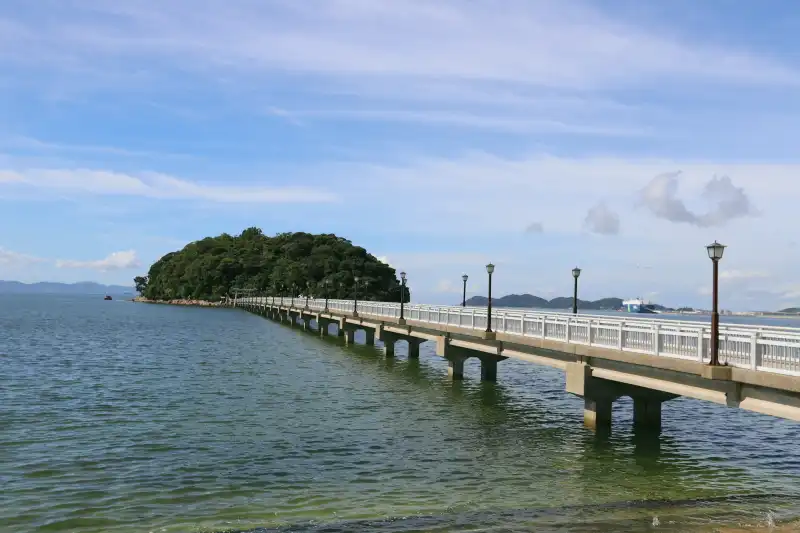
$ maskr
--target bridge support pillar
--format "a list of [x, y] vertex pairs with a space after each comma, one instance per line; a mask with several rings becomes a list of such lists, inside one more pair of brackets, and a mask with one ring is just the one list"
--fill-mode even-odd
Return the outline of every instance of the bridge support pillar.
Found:
[[408, 346], [408, 359], [418, 359], [420, 354], [420, 345], [426, 340], [410, 337], [407, 338]]
[[306, 331], [311, 331], [311, 318], [307, 316], [301, 316], [301, 318], [303, 325], [303, 329]]
[[480, 357], [481, 367], [481, 381], [496, 382], [497, 378], [497, 369], [498, 357]]
[[463, 380], [464, 366], [464, 361], [468, 358], [461, 356], [451, 356], [447, 358], [448, 362], [448, 375], [451, 379], [455, 381], [459, 380]]
[[355, 343], [355, 337], [354, 339], [355, 331], [356, 330], [349, 329], [345, 329], [344, 332], [345, 344], [347, 345], [351, 345]]
[[621, 394], [605, 381], [592, 377], [592, 368], [584, 363], [567, 363], [566, 374], [566, 391], [584, 398], [584, 425], [592, 429], [609, 428], [611, 424], [613, 403]]
[[379, 326], [376, 332], [379, 340], [381, 340], [384, 344], [387, 358], [395, 355], [396, 345], [396, 341], [406, 341], [408, 345], [408, 358], [411, 359], [419, 358], [419, 347], [422, 342], [425, 342], [426, 339], [419, 338], [395, 332], [386, 331], [383, 326]]
[[316, 320], [318, 328], [319, 333], [321, 337], [327, 337], [329, 334], [329, 326], [331, 322], [329, 319], [319, 316], [321, 315], [316, 315]]
[[602, 428], [610, 428], [612, 419], [612, 410], [613, 400], [608, 397], [584, 397], [584, 426], [595, 429]]
[[645, 428], [653, 430], [661, 430], [661, 423], [662, 401], [654, 398], [634, 397], [634, 426], [641, 428]]
[[365, 334], [365, 344], [367, 345], [374, 346], [375, 342], [375, 329], [369, 328], [364, 328]]

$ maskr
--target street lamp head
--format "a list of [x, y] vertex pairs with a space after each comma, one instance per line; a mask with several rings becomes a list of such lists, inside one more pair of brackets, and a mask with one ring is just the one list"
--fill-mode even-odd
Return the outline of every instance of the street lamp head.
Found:
[[360, 277], [358, 276], [354, 276], [354, 280], [357, 284], [360, 280]]
[[402, 281], [405, 282], [406, 280], [406, 274], [405, 272], [401, 272], [400, 275]]
[[572, 276], [573, 274], [574, 278], [578, 278], [579, 277], [581, 273], [581, 269], [577, 267], [575, 267], [572, 271]]
[[465, 283], [468, 279], [468, 275], [467, 274], [463, 274], [462, 277], [462, 279]]
[[707, 246], [707, 250], [709, 257], [712, 261], [719, 261], [722, 257], [726, 246], [719, 243], [715, 241], [715, 242]]
[[490, 263], [486, 265], [486, 269], [487, 273], [492, 274], [494, 271], [495, 267], [496, 266], [491, 263]]

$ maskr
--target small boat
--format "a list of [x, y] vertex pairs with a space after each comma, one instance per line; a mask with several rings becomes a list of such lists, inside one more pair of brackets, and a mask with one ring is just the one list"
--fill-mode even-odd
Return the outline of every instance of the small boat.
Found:
[[104, 300], [112, 300], [112, 297], [110, 295], [106, 295], [104, 298]]

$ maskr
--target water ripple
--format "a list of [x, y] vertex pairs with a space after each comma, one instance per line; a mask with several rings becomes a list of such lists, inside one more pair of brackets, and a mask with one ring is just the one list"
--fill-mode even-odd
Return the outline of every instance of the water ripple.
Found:
[[449, 383], [444, 362], [424, 344], [420, 361], [408, 360], [401, 342], [395, 360], [386, 360], [379, 347], [343, 347], [336, 337], [321, 339], [239, 311], [155, 306], [80, 298], [0, 298], [2, 372], [0, 376], [0, 531], [27, 532], [328, 531], [651, 531], [656, 513], [660, 532], [723, 526], [761, 526], [770, 512], [779, 526], [796, 517], [800, 482], [800, 433], [795, 423], [680, 398], [664, 405], [664, 433], [658, 438], [631, 429], [631, 402], [619, 402], [610, 436], [583, 430], [581, 401], [564, 393], [563, 373], [510, 359], [501, 364], [499, 384], [480, 384], [477, 362], [467, 362], [465, 383]]

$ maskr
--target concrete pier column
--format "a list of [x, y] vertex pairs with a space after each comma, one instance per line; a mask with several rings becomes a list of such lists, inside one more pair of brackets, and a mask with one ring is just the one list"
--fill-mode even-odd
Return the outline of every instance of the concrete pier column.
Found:
[[311, 318], [306, 316], [302, 316], [303, 329], [306, 331], [311, 331]]
[[584, 426], [595, 429], [610, 427], [612, 418], [612, 410], [613, 400], [609, 397], [602, 397], [596, 398], [584, 397]]
[[425, 340], [421, 339], [407, 338], [408, 346], [408, 359], [418, 359], [420, 355], [420, 346]]
[[584, 422], [585, 426], [593, 429], [610, 427], [613, 402], [622, 394], [616, 389], [614, 384], [592, 377], [592, 368], [584, 363], [567, 363], [566, 372], [566, 391], [584, 398]]
[[323, 318], [318, 318], [318, 323], [317, 321], [319, 333], [321, 337], [327, 337], [329, 334], [329, 326], [330, 322]]
[[661, 423], [662, 401], [655, 398], [644, 398], [634, 397], [634, 414], [633, 421], [635, 426], [655, 430], [661, 430]]
[[373, 346], [375, 343], [375, 330], [370, 328], [364, 328], [365, 334], [365, 344], [368, 345]]
[[347, 330], [343, 330], [344, 334], [345, 342], [346, 345], [351, 345], [355, 343], [354, 334], [355, 336], [355, 330], [349, 329], [345, 329]]
[[394, 357], [395, 353], [395, 339], [390, 337], [384, 340], [384, 345], [385, 353], [386, 357]]
[[456, 356], [448, 358], [448, 376], [453, 380], [463, 380], [464, 368], [464, 364], [465, 358]]
[[492, 382], [496, 382], [497, 378], [497, 365], [498, 361], [496, 358], [488, 357], [480, 357], [481, 367], [481, 381]]

